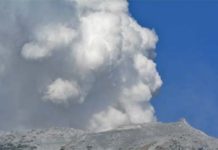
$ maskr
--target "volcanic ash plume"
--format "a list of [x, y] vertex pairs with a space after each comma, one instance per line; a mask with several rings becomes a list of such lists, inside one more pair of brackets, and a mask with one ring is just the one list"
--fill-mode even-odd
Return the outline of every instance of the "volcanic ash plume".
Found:
[[128, 4], [126, 0], [26, 0], [17, 1], [13, 0], [2, 0], [0, 3], [0, 19], [1, 23], [0, 28], [0, 89], [1, 103], [0, 108], [1, 112], [0, 119], [6, 121], [0, 125], [0, 128], [25, 127], [69, 126], [86, 128], [97, 131], [112, 129], [124, 125], [155, 121], [154, 110], [150, 103], [152, 96], [160, 87], [162, 82], [156, 69], [156, 65], [153, 59], [155, 55], [155, 48], [158, 38], [154, 31], [140, 26], [128, 13]]

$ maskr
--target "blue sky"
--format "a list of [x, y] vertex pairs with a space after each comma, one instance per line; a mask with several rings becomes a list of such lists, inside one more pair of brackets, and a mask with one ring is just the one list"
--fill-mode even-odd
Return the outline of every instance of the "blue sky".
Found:
[[159, 37], [159, 41], [157, 47], [157, 56], [156, 61], [158, 65], [158, 70], [163, 80], [164, 84], [155, 98], [153, 98], [152, 102], [155, 108], [158, 119], [163, 122], [169, 122], [176, 121], [183, 117], [185, 117], [192, 126], [202, 130], [208, 134], [213, 136], [218, 137], [218, 91], [217, 87], [218, 83], [218, 2], [198, 1], [194, 1], [190, 2], [186, 1], [156, 1], [130, 0], [130, 12], [135, 19], [143, 26], [155, 29]]

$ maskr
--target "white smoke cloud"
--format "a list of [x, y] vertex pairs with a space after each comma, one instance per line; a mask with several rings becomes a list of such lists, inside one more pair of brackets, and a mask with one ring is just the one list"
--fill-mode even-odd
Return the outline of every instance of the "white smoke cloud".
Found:
[[3, 75], [4, 71], [4, 67], [5, 69], [4, 65], [0, 64], [0, 77], [2, 73]]
[[[119, 126], [127, 124], [134, 124], [148, 122], [155, 121], [156, 119], [154, 116], [154, 110], [152, 106], [148, 103], [151, 97], [151, 93], [147, 86], [143, 83], [137, 83], [133, 85], [131, 86], [133, 87], [123, 87], [123, 88], [120, 94], [121, 97], [118, 99], [119, 107], [115, 106], [110, 106], [105, 110], [99, 113], [95, 114], [90, 123], [92, 128], [90, 129], [99, 131], [108, 130], [119, 127]], [[139, 104], [144, 101], [147, 103], [143, 104], [147, 107], [143, 109], [143, 107]]]
[[[16, 2], [15, 0], [4, 0], [0, 2], [0, 20], [2, 23], [0, 26], [0, 58], [4, 58], [4, 62], [0, 60], [0, 76], [4, 70], [4, 79], [0, 79], [0, 90], [2, 115], [0, 113], [0, 120], [7, 116], [13, 119], [0, 125], [1, 128], [21, 126], [28, 127], [44, 127], [54, 125], [82, 127], [97, 131], [108, 130], [127, 124], [132, 124], [148, 122], [156, 120], [155, 113], [153, 108], [150, 103], [152, 96], [160, 87], [162, 83], [161, 79], [156, 69], [156, 65], [153, 59], [155, 55], [155, 49], [158, 38], [154, 30], [142, 27], [128, 14], [128, 2], [125, 0], [42, 0], [36, 1], [32, 0]], [[44, 115], [41, 114], [53, 114], [53, 117]], [[69, 107], [62, 107], [67, 104]]]
[[98, 131], [109, 130], [120, 126], [120, 124], [126, 124], [128, 123], [128, 119], [126, 114], [120, 111], [119, 110], [109, 106], [107, 110], [100, 112], [94, 115], [92, 119], [90, 124], [92, 129], [97, 129]]
[[59, 103], [67, 103], [67, 101], [69, 98], [73, 98], [74, 99], [79, 97], [80, 93], [79, 87], [78, 87], [77, 83], [68, 81], [67, 80], [63, 80], [59, 78], [58, 78], [51, 84], [47, 87], [47, 89], [46, 94], [44, 98], [58, 104]]
[[[75, 0], [77, 3], [79, 7], [82, 11], [82, 12], [97, 11], [105, 11], [116, 12], [114, 13], [119, 12], [117, 13], [121, 12], [125, 12], [123, 11], [127, 12], [128, 8], [127, 9], [128, 4], [127, 1], [123, 0], [102, 0], [104, 1], [100, 0]], [[71, 1], [75, 1], [73, 0], [68, 0]]]
[[5, 70], [5, 66], [4, 62], [5, 62], [4, 56], [5, 54], [3, 50], [3, 46], [2, 48], [0, 44], [0, 77], [4, 74]]
[[76, 31], [66, 26], [57, 24], [58, 25], [51, 25], [43, 26], [42, 28], [38, 29], [34, 32], [35, 36], [35, 40], [24, 45], [21, 54], [27, 59], [37, 59], [45, 57], [51, 56], [52, 52], [53, 51], [62, 46], [63, 47], [69, 44], [76, 36]]

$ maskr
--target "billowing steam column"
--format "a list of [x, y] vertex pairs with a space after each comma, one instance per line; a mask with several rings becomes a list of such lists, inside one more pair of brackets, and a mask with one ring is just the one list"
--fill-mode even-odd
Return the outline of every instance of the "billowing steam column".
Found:
[[[82, 123], [89, 129], [96, 131], [109, 130], [124, 125], [141, 123], [155, 121], [154, 109], [150, 103], [152, 96], [160, 87], [162, 83], [161, 79], [156, 69], [156, 65], [153, 60], [155, 56], [155, 49], [158, 38], [154, 30], [141, 27], [130, 15], [128, 11], [128, 4], [127, 0], [63, 0], [57, 1], [46, 0], [30, 1], [13, 2], [5, 1], [0, 7], [2, 11], [0, 30], [2, 42], [0, 40], [0, 58], [6, 58], [3, 64], [0, 59], [0, 79], [8, 87], [0, 91], [6, 101], [5, 108], [11, 108], [12, 104], [14, 109], [4, 109], [6, 113], [14, 114], [14, 117], [10, 117], [15, 122], [7, 123], [11, 125], [30, 126], [38, 125], [39, 127], [55, 125], [63, 125], [64, 120], [75, 123], [81, 114], [87, 113], [88, 119]], [[75, 109], [76, 112], [71, 116], [69, 112], [73, 111], [75, 104], [82, 109]], [[82, 110], [84, 104], [89, 107], [87, 112], [87, 108]], [[3, 84], [0, 84], [0, 89], [3, 89]]]

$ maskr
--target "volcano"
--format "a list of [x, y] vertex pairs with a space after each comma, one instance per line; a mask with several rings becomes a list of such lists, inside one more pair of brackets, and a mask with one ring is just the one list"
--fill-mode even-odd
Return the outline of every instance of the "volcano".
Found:
[[211, 137], [207, 135], [201, 131], [194, 128], [189, 125], [186, 120], [183, 119], [179, 121], [172, 123], [164, 123], [156, 122], [140, 124], [135, 124], [126, 126], [122, 126], [112, 130], [101, 132], [91, 132], [85, 131], [69, 128], [61, 128], [39, 129], [25, 131], [9, 132], [2, 132], [0, 136], [0, 150], [218, 150], [218, 139]]

